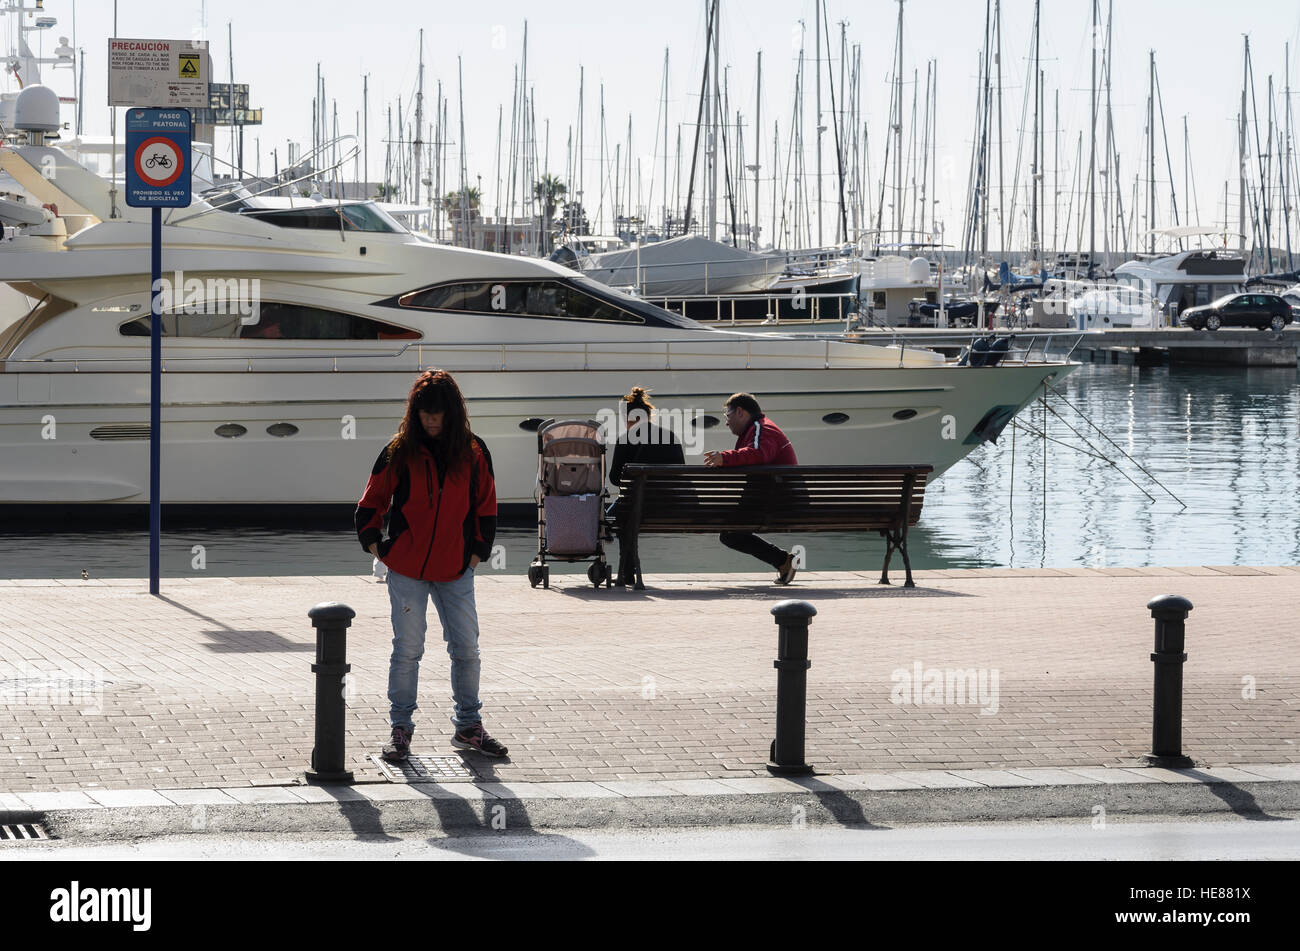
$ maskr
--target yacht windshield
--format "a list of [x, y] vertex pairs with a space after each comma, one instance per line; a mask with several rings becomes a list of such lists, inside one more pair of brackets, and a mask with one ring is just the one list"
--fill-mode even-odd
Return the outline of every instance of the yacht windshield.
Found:
[[372, 203], [350, 204], [320, 204], [292, 209], [260, 210], [249, 212], [250, 216], [281, 227], [303, 229], [338, 230], [373, 233], [405, 233], [406, 229], [392, 217]]

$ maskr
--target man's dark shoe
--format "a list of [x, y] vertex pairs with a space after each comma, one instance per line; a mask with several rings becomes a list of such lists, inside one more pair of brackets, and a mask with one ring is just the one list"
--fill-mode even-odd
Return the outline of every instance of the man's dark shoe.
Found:
[[402, 763], [407, 761], [410, 751], [410, 744], [413, 731], [400, 726], [393, 726], [390, 743], [383, 748], [382, 757], [385, 761], [392, 763]]
[[782, 586], [789, 585], [794, 579], [797, 572], [794, 563], [794, 554], [789, 553], [783, 565], [778, 569], [779, 573], [775, 583]]
[[452, 740], [453, 747], [460, 749], [477, 751], [485, 755], [498, 758], [507, 756], [508, 752], [507, 748], [488, 735], [480, 723], [469, 727], [458, 729]]

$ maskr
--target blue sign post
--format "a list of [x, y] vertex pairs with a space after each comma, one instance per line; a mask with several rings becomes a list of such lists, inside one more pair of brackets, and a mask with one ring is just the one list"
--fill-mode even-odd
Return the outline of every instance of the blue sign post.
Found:
[[192, 121], [188, 109], [128, 109], [126, 129], [126, 198], [129, 208], [152, 208], [151, 287], [150, 565], [150, 594], [157, 596], [160, 589], [161, 486], [161, 356], [162, 324], [160, 310], [162, 208], [188, 207], [192, 199], [191, 143]]

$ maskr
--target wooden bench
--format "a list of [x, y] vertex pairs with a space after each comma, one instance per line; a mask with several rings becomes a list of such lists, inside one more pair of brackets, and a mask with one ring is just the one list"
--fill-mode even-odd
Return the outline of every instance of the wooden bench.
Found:
[[628, 465], [621, 474], [619, 514], [612, 527], [618, 531], [632, 579], [619, 577], [618, 584], [625, 587], [631, 579], [636, 590], [644, 590], [639, 555], [639, 535], [647, 533], [799, 532], [879, 532], [888, 542], [880, 584], [889, 584], [888, 569], [894, 551], [901, 552], [906, 570], [906, 588], [914, 587], [906, 545], [908, 528], [919, 521], [930, 466], [864, 467], [842, 466], [747, 467], [659, 466]]

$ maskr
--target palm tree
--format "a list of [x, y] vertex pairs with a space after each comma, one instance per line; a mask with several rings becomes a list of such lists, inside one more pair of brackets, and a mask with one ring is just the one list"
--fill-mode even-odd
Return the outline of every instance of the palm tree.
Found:
[[443, 204], [449, 215], [459, 215], [462, 210], [462, 196], [471, 218], [477, 216], [480, 205], [481, 197], [480, 188], [468, 186], [462, 189], [448, 193], [443, 199]]
[[548, 173], [534, 184], [534, 198], [542, 203], [544, 208], [543, 221], [543, 229], [547, 237], [548, 253], [552, 242], [551, 229], [554, 219], [556, 208], [567, 194], [567, 186], [555, 176]]

